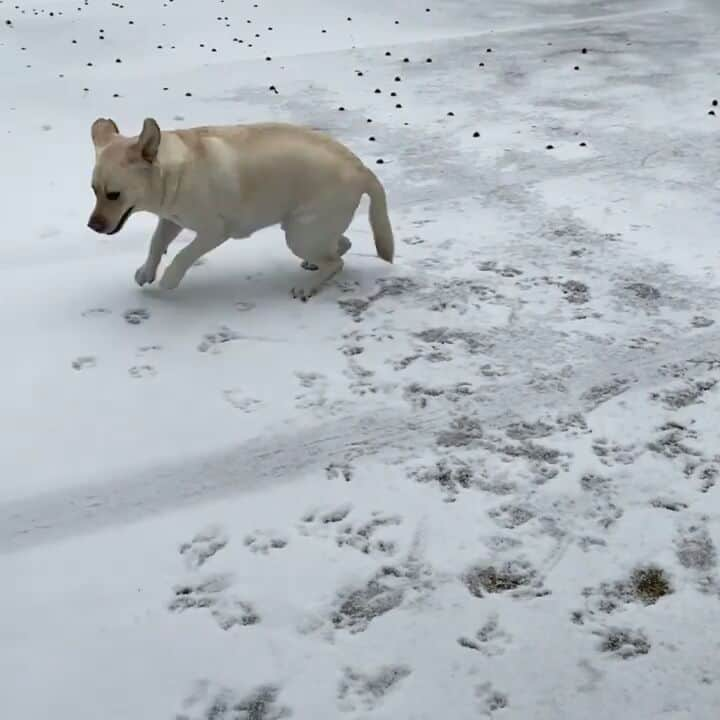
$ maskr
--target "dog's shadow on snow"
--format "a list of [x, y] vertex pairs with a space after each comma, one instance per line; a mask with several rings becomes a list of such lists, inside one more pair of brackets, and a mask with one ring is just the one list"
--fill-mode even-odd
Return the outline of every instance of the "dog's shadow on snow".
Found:
[[299, 262], [271, 262], [260, 270], [203, 265], [191, 268], [178, 288], [167, 292], [155, 284], [137, 290], [137, 304], [142, 304], [143, 299], [157, 309], [178, 309], [184, 317], [197, 319], [202, 316], [211, 320], [219, 315], [226, 316], [229, 309], [241, 315], [251, 310], [253, 315], [260, 313], [265, 317], [276, 315], [277, 311], [294, 316], [293, 308], [308, 309], [332, 307], [336, 309], [339, 298], [366, 295], [375, 290], [378, 280], [393, 273], [393, 268], [375, 258], [360, 256], [350, 257], [342, 272], [321, 288], [317, 295], [305, 303], [291, 296], [291, 288], [304, 279], [309, 271], [301, 269]]

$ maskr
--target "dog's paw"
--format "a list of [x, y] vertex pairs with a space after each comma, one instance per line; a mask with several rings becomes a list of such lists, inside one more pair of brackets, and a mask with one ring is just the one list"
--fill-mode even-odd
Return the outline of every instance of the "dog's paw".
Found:
[[145, 264], [140, 266], [135, 273], [135, 282], [141, 287], [147, 284], [152, 284], [155, 279], [155, 272], [148, 269]]
[[184, 275], [171, 265], [165, 270], [159, 283], [160, 287], [165, 290], [172, 290], [178, 287]]
[[301, 300], [302, 302], [306, 302], [317, 293], [317, 288], [311, 287], [307, 287], [300, 286], [296, 287], [293, 287], [291, 291], [291, 295], [293, 298]]

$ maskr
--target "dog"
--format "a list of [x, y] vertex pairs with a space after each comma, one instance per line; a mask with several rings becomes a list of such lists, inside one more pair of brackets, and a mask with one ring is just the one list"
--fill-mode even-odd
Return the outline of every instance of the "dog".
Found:
[[199, 258], [231, 238], [247, 238], [259, 229], [280, 224], [290, 251], [302, 261], [302, 268], [316, 270], [290, 290], [293, 297], [306, 301], [343, 268], [343, 257], [352, 245], [345, 235], [364, 193], [370, 196], [369, 218], [378, 257], [392, 264], [395, 246], [384, 187], [374, 173], [344, 145], [321, 132], [288, 123], [264, 123], [224, 126], [207, 126], [161, 132], [155, 119], [146, 118], [139, 136], [124, 137], [113, 120], [99, 117], [91, 126], [91, 135], [96, 153], [91, 185], [97, 201], [87, 224], [96, 233], [111, 235], [119, 232], [132, 214], [146, 210], [159, 218], [144, 262], [134, 275], [139, 286], [154, 283], [160, 260], [183, 228], [195, 231], [195, 238], [176, 254], [165, 270], [158, 284], [167, 291], [178, 287], [187, 271]]

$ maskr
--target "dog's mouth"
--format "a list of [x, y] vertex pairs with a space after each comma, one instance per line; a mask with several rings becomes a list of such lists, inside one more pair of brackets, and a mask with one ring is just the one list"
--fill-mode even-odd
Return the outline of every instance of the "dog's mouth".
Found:
[[125, 212], [120, 219], [116, 227], [111, 231], [106, 234], [113, 235], [117, 233], [121, 230], [133, 211], [135, 206], [130, 206]]

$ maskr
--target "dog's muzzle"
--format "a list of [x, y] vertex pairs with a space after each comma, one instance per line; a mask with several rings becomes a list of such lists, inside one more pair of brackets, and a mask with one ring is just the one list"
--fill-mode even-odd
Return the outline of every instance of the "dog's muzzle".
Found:
[[134, 206], [130, 206], [126, 211], [121, 218], [114, 230], [107, 233], [109, 235], [113, 235], [117, 233], [121, 230], [128, 219], [134, 210]]
[[106, 219], [99, 215], [92, 215], [87, 224], [89, 228], [98, 233], [112, 235], [118, 233], [122, 228], [134, 210], [134, 206], [130, 206], [121, 217], [114, 229], [108, 231], [108, 225]]
[[87, 224], [89, 228], [98, 233], [104, 233], [107, 226], [107, 224], [104, 218], [100, 216], [92, 215]]

